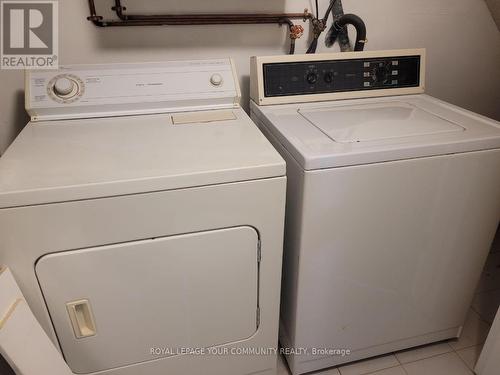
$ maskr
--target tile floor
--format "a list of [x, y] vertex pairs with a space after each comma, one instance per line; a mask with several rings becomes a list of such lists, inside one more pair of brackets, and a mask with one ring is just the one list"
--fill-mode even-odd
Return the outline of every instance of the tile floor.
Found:
[[[479, 356], [500, 303], [500, 229], [491, 251], [460, 338], [399, 352], [313, 373], [310, 375], [439, 375], [472, 375], [475, 364]], [[277, 375], [288, 375], [289, 371], [284, 359], [280, 357], [278, 366]]]

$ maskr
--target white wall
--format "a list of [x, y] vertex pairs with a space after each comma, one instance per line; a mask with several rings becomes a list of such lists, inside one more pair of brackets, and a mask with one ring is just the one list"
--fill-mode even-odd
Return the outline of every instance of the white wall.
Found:
[[[345, 11], [359, 14], [367, 24], [369, 42], [367, 46], [368, 50], [399, 48], [424, 47], [428, 49], [428, 68], [427, 85], [428, 93], [440, 98], [500, 120], [500, 34], [484, 0], [343, 0]], [[87, 20], [88, 10], [86, 0], [60, 0], [60, 63], [65, 64], [81, 63], [150, 61], [231, 56], [235, 58], [241, 77], [244, 100], [248, 100], [247, 94], [249, 79], [249, 55], [284, 54], [288, 47], [285, 29], [274, 25], [171, 27], [96, 28]], [[145, 6], [150, 11], [218, 11], [222, 12], [255, 11], [287, 11], [300, 12], [306, 7], [311, 9], [312, 0], [183, 0], [123, 0], [130, 12], [139, 11]], [[3, 152], [27, 121], [23, 108], [23, 72], [1, 70], [0, 78], [0, 152]], [[109, 14], [113, 0], [96, 0], [100, 12]], [[305, 50], [306, 35], [297, 46], [298, 52]], [[321, 8], [326, 9], [328, 0], [321, 0]]]

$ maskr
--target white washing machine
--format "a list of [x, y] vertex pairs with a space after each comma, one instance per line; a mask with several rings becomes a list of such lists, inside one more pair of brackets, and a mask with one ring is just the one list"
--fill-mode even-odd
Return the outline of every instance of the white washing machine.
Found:
[[459, 336], [478, 280], [496, 230], [500, 214], [500, 123], [424, 95], [425, 50], [394, 51], [293, 56], [257, 57], [252, 60], [252, 117], [286, 160], [288, 181], [280, 339], [282, 346], [297, 349], [286, 356], [292, 372], [298, 374], [432, 342]]
[[[80, 374], [126, 375], [149, 374], [273, 374], [276, 366], [276, 352], [245, 355], [247, 349], [277, 347], [282, 245], [286, 182], [285, 162], [239, 106], [240, 92], [233, 63], [228, 59], [141, 64], [66, 66], [56, 71], [31, 71], [26, 76], [26, 106], [32, 120], [0, 159], [0, 263], [9, 267], [36, 319], [60, 351], [72, 372]], [[27, 351], [30, 335], [21, 333], [0, 340], [3, 353], [14, 367], [40, 366], [48, 357], [31, 355], [50, 351], [34, 344], [33, 352]], [[13, 290], [7, 297], [6, 315], [1, 317], [2, 326], [7, 328], [10, 316], [26, 320], [25, 328], [34, 322], [16, 311], [20, 293]], [[35, 367], [35, 374], [50, 373]]]

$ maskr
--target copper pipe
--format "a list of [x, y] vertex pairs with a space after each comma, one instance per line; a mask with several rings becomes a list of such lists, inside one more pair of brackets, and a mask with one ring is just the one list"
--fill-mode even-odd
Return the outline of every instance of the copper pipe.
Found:
[[125, 21], [155, 21], [178, 22], [192, 22], [198, 24], [198, 22], [203, 22], [240, 23], [279, 23], [284, 19], [302, 19], [307, 18], [302, 14], [294, 14], [258, 15], [260, 14], [226, 14], [222, 15], [218, 14], [206, 14], [184, 15], [142, 16], [135, 16], [131, 15], [126, 17]]
[[291, 19], [297, 19], [313, 21], [314, 19], [313, 15], [306, 10], [302, 13], [261, 14], [257, 13], [239, 14], [204, 14], [182, 15], [167, 14], [159, 15], [129, 15], [124, 13], [126, 7], [122, 5], [121, 0], [115, 0], [115, 4], [112, 8], [116, 14], [119, 20], [105, 20], [97, 14], [94, 0], [88, 0], [90, 13], [88, 20], [92, 21], [96, 26], [101, 27], [136, 26], [154, 26], [197, 25], [213, 25], [236, 24], [276, 24], [280, 25], [287, 24], [290, 34], [290, 54], [293, 54], [295, 49], [295, 40], [301, 36], [301, 32], [297, 34], [294, 30], [294, 25]]
[[235, 24], [283, 24], [287, 22], [283, 19], [278, 19], [270, 21], [258, 19], [248, 19], [235, 21], [233, 20], [221, 20], [217, 19], [203, 20], [181, 19], [169, 20], [162, 19], [154, 20], [133, 20], [121, 21], [115, 20], [103, 20], [99, 18], [88, 17], [95, 25], [100, 27], [119, 26], [165, 26], [188, 25], [212, 25]]
[[96, 12], [96, 8], [95, 5], [94, 0], [88, 0], [89, 5], [90, 15], [87, 19], [93, 22], [97, 25], [96, 22], [102, 20], [102, 17], [98, 16]]
[[87, 18], [97, 26], [103, 27], [112, 26], [153, 26], [176, 25], [208, 25], [231, 24], [279, 24], [288, 23], [286, 20], [296, 19], [309, 20], [313, 18], [307, 10], [302, 13], [262, 14], [255, 13], [247, 14], [210, 14], [176, 15], [171, 14], [159, 15], [126, 15], [123, 11], [127, 9], [122, 4], [120, 0], [115, 0], [115, 5], [113, 8], [120, 20], [104, 20], [97, 15], [94, 0], [89, 0], [90, 17]]
[[199, 24], [198, 22], [210, 22], [211, 25], [215, 22], [228, 23], [236, 22], [241, 23], [282, 23], [282, 19], [307, 19], [310, 15], [306, 12], [302, 13], [280, 14], [261, 14], [257, 13], [241, 14], [204, 14], [182, 15], [165, 14], [163, 15], [127, 15], [123, 13], [127, 8], [121, 5], [121, 0], [115, 0], [115, 6], [112, 8], [116, 13], [119, 19], [126, 21], [142, 21], [159, 20], [167, 22], [176, 22], [177, 25], [180, 22], [195, 22]]
[[124, 15], [122, 20], [173, 20], [177, 19], [190, 20], [214, 20], [227, 21], [260, 20], [270, 22], [277, 22], [277, 21], [285, 18], [292, 19], [306, 19], [307, 15], [304, 13], [292, 13], [288, 14], [284, 13], [282, 14], [204, 14], [182, 15]]

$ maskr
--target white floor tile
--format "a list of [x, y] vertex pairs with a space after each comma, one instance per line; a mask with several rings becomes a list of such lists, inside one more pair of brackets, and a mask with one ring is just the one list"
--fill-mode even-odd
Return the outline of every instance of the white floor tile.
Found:
[[479, 345], [456, 351], [459, 356], [471, 370], [473, 370], [478, 360], [483, 348], [483, 345]]
[[473, 373], [467, 367], [457, 354], [453, 352], [418, 361], [405, 364], [403, 366], [408, 375], [472, 375]]
[[397, 366], [399, 367], [394, 367], [387, 369], [368, 374], [371, 375], [406, 375], [406, 373], [402, 366]]
[[480, 293], [489, 291], [498, 290], [500, 289], [500, 251], [495, 253], [490, 253], [479, 282], [475, 293]]
[[455, 350], [457, 350], [481, 344], [486, 340], [490, 327], [490, 325], [480, 319], [479, 315], [473, 310], [469, 310], [465, 324], [461, 335], [458, 340], [450, 340], [449, 343], [451, 347]]
[[385, 355], [387, 356], [378, 357], [358, 362], [351, 364], [345, 366], [339, 367], [340, 373], [343, 375], [358, 375], [369, 374], [374, 372], [392, 367], [396, 367], [400, 365], [395, 356], [393, 355]]
[[336, 368], [331, 368], [329, 369], [328, 369], [316, 372], [310, 373], [307, 375], [340, 375], [340, 373], [338, 369]]
[[[278, 364], [277, 375], [289, 375], [290, 373], [284, 357], [283, 356], [279, 356], [278, 360]], [[330, 368], [328, 369], [310, 373], [307, 374], [309, 375], [340, 375], [339, 369], [335, 368]]]
[[452, 347], [447, 343], [437, 343], [439, 344], [434, 344], [423, 346], [416, 348], [406, 350], [395, 353], [395, 355], [398, 360], [401, 364], [412, 362], [442, 354], [444, 354], [453, 351]]
[[472, 303], [472, 307], [480, 316], [484, 320], [491, 324], [493, 321], [500, 305], [500, 290], [476, 294]]

